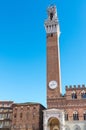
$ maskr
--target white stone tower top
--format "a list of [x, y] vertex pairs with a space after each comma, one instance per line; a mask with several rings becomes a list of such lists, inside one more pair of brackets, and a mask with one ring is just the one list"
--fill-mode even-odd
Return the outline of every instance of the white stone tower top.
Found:
[[58, 37], [60, 33], [58, 19], [57, 15], [57, 11], [56, 6], [49, 6], [47, 10], [48, 14], [48, 17], [46, 21], [45, 22], [45, 26], [46, 32], [47, 34], [52, 33], [56, 33], [57, 31], [58, 35]]
[[56, 7], [55, 6], [52, 6], [48, 7], [48, 18], [51, 22], [51, 20], [56, 20], [57, 22], [57, 14]]

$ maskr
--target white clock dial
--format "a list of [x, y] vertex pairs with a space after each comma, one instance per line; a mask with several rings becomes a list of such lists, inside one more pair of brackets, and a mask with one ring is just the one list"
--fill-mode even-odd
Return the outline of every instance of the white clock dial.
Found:
[[50, 81], [49, 83], [49, 87], [52, 89], [55, 89], [57, 86], [57, 82], [53, 80], [54, 81]]

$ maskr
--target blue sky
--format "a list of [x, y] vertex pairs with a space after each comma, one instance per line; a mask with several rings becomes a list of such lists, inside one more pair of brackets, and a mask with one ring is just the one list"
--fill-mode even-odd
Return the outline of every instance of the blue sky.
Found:
[[61, 33], [60, 40], [60, 53], [61, 69], [61, 73], [62, 85], [63, 95], [65, 92], [65, 85], [76, 85], [81, 84], [79, 85], [85, 84], [86, 86], [86, 0], [49, 0], [44, 0], [40, 1], [32, 0], [31, 1], [27, 0], [4, 0], [0, 1], [0, 100], [12, 100], [15, 102], [39, 102], [44, 105], [46, 106], [46, 33], [44, 27], [44, 22], [47, 17], [47, 11], [46, 13], [47, 7], [51, 4], [55, 4], [57, 7], [59, 21]]

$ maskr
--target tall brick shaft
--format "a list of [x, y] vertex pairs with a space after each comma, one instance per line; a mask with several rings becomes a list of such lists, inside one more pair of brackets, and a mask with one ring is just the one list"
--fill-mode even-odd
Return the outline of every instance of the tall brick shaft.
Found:
[[46, 35], [47, 39], [47, 106], [48, 104], [48, 99], [52, 98], [56, 98], [60, 96], [61, 92], [61, 81], [60, 76], [61, 78], [60, 73], [60, 60], [59, 45], [59, 37], [60, 33], [58, 20], [57, 16], [56, 7], [53, 6], [53, 7], [48, 8], [48, 18], [45, 22]]

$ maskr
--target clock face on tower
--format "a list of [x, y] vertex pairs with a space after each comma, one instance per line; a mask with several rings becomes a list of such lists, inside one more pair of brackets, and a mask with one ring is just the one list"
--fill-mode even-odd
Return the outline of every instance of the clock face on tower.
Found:
[[56, 81], [54, 80], [53, 80], [49, 82], [49, 88], [51, 89], [55, 89], [58, 85]]

